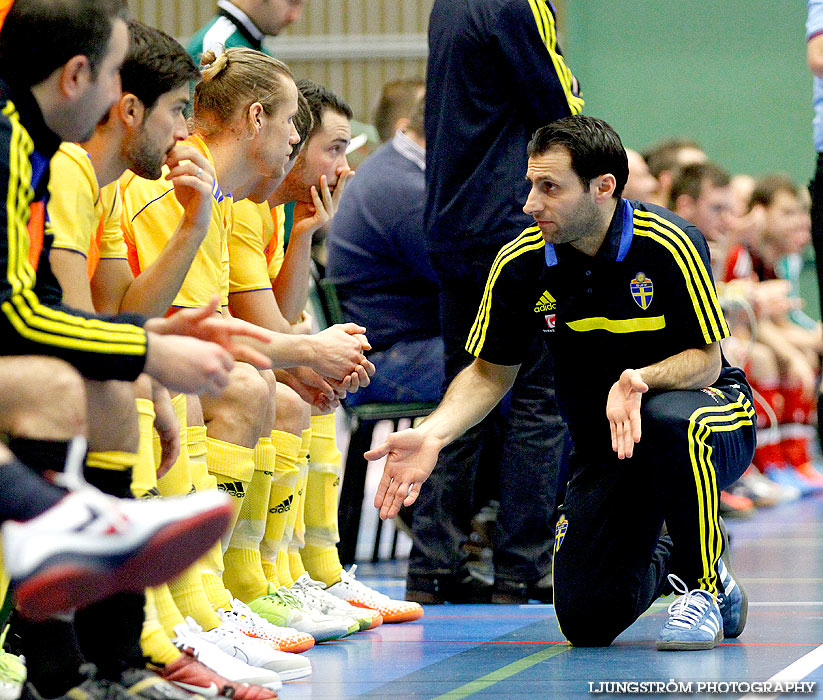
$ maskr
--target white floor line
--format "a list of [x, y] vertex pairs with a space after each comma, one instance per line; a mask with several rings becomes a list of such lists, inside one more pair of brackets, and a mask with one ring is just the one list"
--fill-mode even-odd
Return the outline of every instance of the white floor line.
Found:
[[[818, 668], [823, 665], [823, 644], [785, 668], [767, 680], [774, 682], [796, 682], [802, 680]], [[751, 694], [744, 695], [740, 700], [773, 700], [781, 695], [781, 693], [771, 695]]]

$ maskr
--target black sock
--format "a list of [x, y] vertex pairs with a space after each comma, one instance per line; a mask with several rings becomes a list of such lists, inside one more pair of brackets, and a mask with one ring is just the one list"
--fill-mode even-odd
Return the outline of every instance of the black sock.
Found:
[[143, 593], [119, 593], [75, 612], [75, 626], [78, 643], [86, 659], [96, 665], [98, 670], [98, 677], [116, 682], [127, 668], [144, 668], [145, 662], [140, 644], [140, 639], [144, 618], [145, 597]]
[[41, 474], [46, 471], [63, 472], [71, 440], [47, 440], [31, 439], [23, 437], [12, 437], [8, 443], [9, 449], [24, 463], [28, 465], [36, 472]]
[[85, 466], [83, 472], [84, 477], [87, 482], [104, 493], [120, 498], [134, 499], [131, 491], [132, 469], [119, 470]]
[[64, 695], [67, 691], [81, 682], [82, 677], [78, 670], [85, 661], [79, 647], [73, 624], [62, 620], [54, 619], [37, 623], [24, 619], [15, 612], [12, 616], [8, 641], [13, 641], [12, 646], [15, 653], [22, 653], [26, 658], [27, 678], [43, 698], [53, 698]]
[[66, 495], [65, 490], [48, 482], [38, 475], [34, 471], [18, 460], [14, 460], [0, 465], [0, 523], [10, 519], [23, 521], [36, 517], [52, 507]]

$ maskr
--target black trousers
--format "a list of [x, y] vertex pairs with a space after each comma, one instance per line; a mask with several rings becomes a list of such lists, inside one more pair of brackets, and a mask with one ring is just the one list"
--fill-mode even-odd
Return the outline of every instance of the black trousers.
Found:
[[[414, 510], [413, 526], [414, 544], [410, 555], [409, 576], [441, 576], [457, 573], [465, 558], [461, 550], [471, 530], [470, 520], [490, 493], [497, 495], [500, 505], [493, 543], [495, 578], [520, 582], [537, 580], [549, 572], [551, 564], [553, 525], [559, 472], [567, 450], [568, 436], [555, 402], [552, 359], [539, 341], [532, 348], [511, 391], [502, 404], [483, 421], [442, 451], [436, 469], [424, 484]], [[444, 340], [446, 384], [474, 359], [464, 348], [496, 250], [474, 256], [432, 255], [432, 261], [441, 281], [441, 327]]]
[[[755, 444], [755, 415], [748, 386], [743, 381], [720, 392], [711, 390], [663, 392], [644, 399], [641, 414], [642, 436], [631, 459], [618, 460], [616, 455], [573, 456], [566, 500], [559, 509], [554, 562], [554, 603], [561, 631], [574, 646], [607, 646], [651, 605], [658, 596], [672, 591], [666, 579], [669, 572], [678, 575], [690, 589], [701, 588], [716, 593], [718, 584], [715, 566], [723, 550], [717, 511], [719, 491], [735, 481], [750, 464]], [[664, 520], [669, 534], [659, 537]]]

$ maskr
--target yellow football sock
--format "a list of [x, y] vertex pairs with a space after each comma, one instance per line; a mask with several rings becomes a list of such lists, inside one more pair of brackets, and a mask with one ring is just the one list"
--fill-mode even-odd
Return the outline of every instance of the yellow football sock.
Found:
[[206, 458], [209, 472], [217, 479], [217, 488], [232, 496], [235, 506], [233, 519], [227, 532], [223, 539], [223, 552], [227, 548], [229, 536], [236, 524], [242, 502], [254, 472], [253, 449], [208, 437]]
[[287, 549], [290, 574], [293, 581], [297, 580], [302, 574], [306, 573], [300, 554], [300, 550], [305, 544], [305, 533], [304, 514], [307, 492], [308, 468], [308, 463], [306, 462], [298, 465], [300, 469], [300, 474], [297, 493], [302, 496], [298, 500], [292, 537]]
[[159, 665], [164, 665], [173, 662], [180, 657], [181, 652], [173, 645], [160, 622], [155, 604], [155, 598], [153, 589], [145, 589], [144, 623], [141, 631], [140, 644], [143, 655], [152, 663]]
[[284, 534], [294, 498], [299, 474], [299, 470], [296, 465], [301, 445], [301, 438], [290, 433], [279, 431], [272, 431], [271, 440], [276, 452], [274, 473], [270, 489], [267, 518], [264, 534], [260, 546], [263, 569], [267, 579], [276, 589], [280, 584], [276, 564], [277, 555], [282, 547]]
[[223, 576], [224, 585], [230, 590], [233, 596], [247, 602], [267, 593], [268, 589], [268, 581], [262, 567], [260, 548], [266, 525], [269, 500], [275, 463], [276, 450], [268, 436], [259, 440], [254, 452], [254, 462], [255, 470], [243, 501], [238, 520], [232, 533], [228, 548], [224, 554], [225, 570]]
[[338, 522], [339, 489], [342, 466], [342, 456], [337, 447], [335, 417], [331, 415], [311, 417], [311, 438], [309, 467], [306, 491], [304, 520], [305, 524], [305, 544], [301, 551], [302, 562], [313, 579], [323, 582], [328, 586], [339, 582], [343, 570], [336, 545], [339, 541]]
[[154, 599], [155, 608], [159, 621], [167, 635], [172, 639], [174, 636], [174, 628], [179, 624], [185, 621], [179, 610], [169, 589], [166, 583], [151, 589]]
[[[201, 627], [207, 630], [212, 629], [220, 624], [220, 619], [214, 610], [206, 593], [200, 573], [201, 564], [195, 564], [168, 584], [178, 610], [182, 615], [193, 617]], [[178, 458], [168, 472], [158, 480], [158, 490], [162, 496], [173, 496], [186, 495], [194, 490], [190, 463], [187, 450], [181, 449]], [[182, 404], [183, 425], [185, 425], [185, 396], [182, 402], [174, 396], [173, 405], [180, 418], [180, 405]]]
[[98, 452], [89, 452], [86, 459], [86, 466], [94, 468], [116, 471], [125, 471], [134, 468], [139, 456], [135, 453], [120, 451], [100, 451]]
[[[232, 595], [226, 588], [223, 581], [224, 562], [221, 542], [217, 541], [201, 559], [199, 563], [201, 567], [200, 572], [205, 592], [214, 610], [222, 609], [230, 610]], [[217, 489], [217, 481], [215, 477], [208, 473], [206, 460], [207, 446], [206, 426], [195, 425], [186, 427], [185, 443], [189, 458], [189, 462], [192, 480], [195, 490], [202, 491]]]
[[186, 429], [186, 447], [191, 461], [197, 460], [205, 462], [207, 449], [207, 440], [206, 427], [203, 425], [189, 425]]
[[154, 403], [149, 399], [137, 398], [136, 402], [138, 414], [139, 440], [138, 457], [132, 472], [131, 491], [135, 498], [149, 497], [158, 495], [157, 488], [156, 466], [153, 447], [153, 425], [155, 417]]
[[276, 559], [277, 574], [281, 585], [290, 587], [294, 580], [291, 574], [289, 563], [289, 554], [296, 531], [296, 525], [299, 517], [302, 526], [302, 511], [308, 467], [308, 456], [311, 437], [311, 429], [304, 429], [301, 434], [301, 442], [296, 464], [299, 472], [294, 496], [288, 516], [281, 546]]

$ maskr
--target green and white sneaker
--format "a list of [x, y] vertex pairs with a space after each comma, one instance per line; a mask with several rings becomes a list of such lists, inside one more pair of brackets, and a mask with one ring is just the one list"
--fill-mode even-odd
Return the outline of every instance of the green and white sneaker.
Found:
[[282, 587], [275, 589], [271, 585], [269, 594], [257, 598], [247, 603], [250, 609], [273, 624], [290, 627], [309, 634], [319, 643], [340, 638], [349, 635], [350, 623], [344, 623], [338, 619], [330, 617], [305, 606], [303, 602], [286, 588]]
[[12, 654], [7, 652], [2, 649], [9, 628], [8, 624], [0, 636], [0, 700], [17, 700], [21, 693], [27, 676], [27, 672], [23, 657]]

